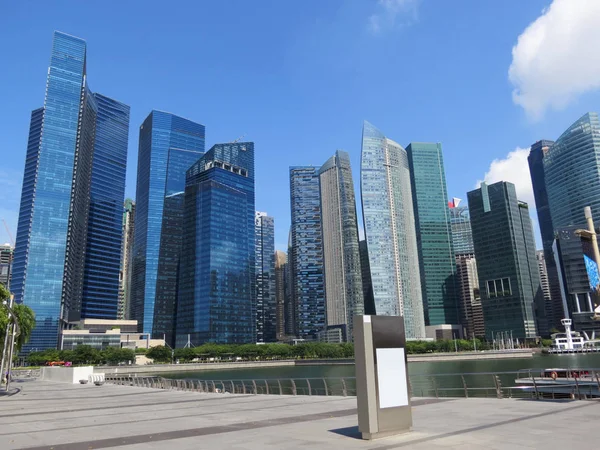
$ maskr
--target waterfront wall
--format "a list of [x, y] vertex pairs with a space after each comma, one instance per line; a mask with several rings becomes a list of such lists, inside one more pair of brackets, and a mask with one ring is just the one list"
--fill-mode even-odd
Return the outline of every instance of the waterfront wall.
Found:
[[78, 384], [80, 379], [88, 380], [89, 375], [93, 374], [95, 368], [91, 366], [83, 366], [81, 367], [41, 367], [40, 379], [44, 381], [58, 382], [74, 384]]
[[109, 374], [147, 373], [162, 373], [188, 371], [217, 370], [224, 370], [242, 368], [260, 368], [271, 367], [292, 366], [296, 365], [294, 360], [282, 360], [280, 361], [258, 361], [254, 362], [250, 361], [216, 363], [197, 363], [175, 364], [165, 364], [140, 366], [136, 365], [112, 367], [95, 367], [94, 371]]

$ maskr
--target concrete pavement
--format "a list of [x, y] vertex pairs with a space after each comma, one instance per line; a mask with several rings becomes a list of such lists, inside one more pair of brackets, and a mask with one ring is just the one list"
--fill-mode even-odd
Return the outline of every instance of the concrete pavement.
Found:
[[388, 450], [399, 448], [424, 449], [531, 449], [596, 448], [595, 426], [600, 420], [600, 404], [596, 401], [546, 401], [482, 399], [475, 398], [450, 400], [416, 399], [413, 410], [414, 430], [410, 434], [368, 442], [358, 439], [355, 397], [345, 397], [209, 394], [109, 385], [75, 385], [35, 381], [12, 384], [21, 390], [18, 394], [0, 398], [0, 449], [43, 449], [64, 450], [114, 448], [141, 449], [255, 449], [266, 450], [308, 448], [313, 449], [365, 449]]

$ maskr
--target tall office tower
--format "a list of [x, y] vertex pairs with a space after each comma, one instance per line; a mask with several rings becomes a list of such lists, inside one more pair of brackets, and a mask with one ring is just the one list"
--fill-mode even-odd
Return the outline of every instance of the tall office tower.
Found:
[[8, 288], [10, 280], [14, 249], [10, 244], [0, 245], [0, 284], [1, 284]]
[[251, 141], [225, 144], [216, 144], [187, 171], [186, 180], [183, 237], [184, 242], [181, 263], [178, 307], [177, 312], [177, 346], [183, 346], [188, 342], [197, 345], [206, 342], [237, 344], [256, 342], [255, 215], [254, 182], [254, 145]]
[[276, 335], [277, 339], [282, 339], [286, 334], [286, 317], [285, 312], [287, 288], [286, 289], [287, 273], [287, 255], [285, 252], [277, 250], [275, 253], [275, 275], [276, 297]]
[[122, 217], [122, 233], [123, 237], [122, 244], [119, 283], [119, 296], [118, 319], [129, 319], [130, 315], [131, 279], [132, 260], [131, 256], [133, 252], [133, 241], [135, 225], [135, 202], [129, 198], [125, 200]]
[[[48, 71], [44, 106], [32, 112], [24, 175], [11, 287], [17, 302], [23, 302], [32, 308], [36, 315], [37, 325], [25, 350], [56, 347], [60, 328], [68, 321], [75, 321], [81, 319], [86, 248], [96, 129], [100, 129], [99, 142], [104, 140], [102, 116], [97, 123], [98, 102], [87, 86], [86, 67], [86, 44], [84, 40], [55, 31], [50, 64]], [[96, 167], [95, 173], [101, 172], [104, 167]]]
[[285, 319], [285, 334], [288, 336], [297, 336], [298, 332], [297, 308], [295, 298], [295, 290], [293, 270], [293, 265], [291, 262], [291, 258], [293, 254], [292, 241], [292, 229], [290, 225], [288, 236], [288, 245], [287, 260], [285, 274], [286, 280], [285, 284], [286, 292], [284, 309]]
[[97, 114], [90, 194], [89, 217], [83, 283], [82, 318], [109, 319], [116, 319], [118, 314], [120, 265], [123, 236], [122, 231], [122, 218], [126, 171], [130, 110], [129, 106], [99, 94], [93, 94], [97, 107]]
[[477, 266], [474, 254], [456, 254], [457, 276], [456, 274], [458, 292], [461, 304], [461, 322], [465, 330], [465, 337], [471, 339], [475, 337], [485, 337], [485, 330], [477, 270]]
[[363, 128], [361, 163], [361, 185], [362, 207], [375, 307], [377, 315], [403, 315], [405, 320], [406, 337], [410, 339], [425, 338], [425, 328], [418, 253], [409, 165], [407, 153], [399, 144], [387, 138], [371, 124], [365, 121]]
[[543, 297], [535, 254], [535, 244], [529, 211], [527, 204], [517, 199], [514, 184], [506, 182], [499, 182], [489, 185], [482, 183], [480, 188], [468, 192], [468, 199], [483, 310], [487, 339], [496, 338], [498, 333], [512, 333], [514, 338], [525, 339], [532, 339], [536, 337], [536, 317], [534, 313], [534, 305], [543, 309]]
[[304, 167], [290, 167], [291, 217], [291, 246], [290, 261], [293, 279], [292, 283], [293, 294], [296, 306], [296, 334], [298, 338], [314, 340], [327, 328], [324, 281], [323, 243], [322, 234], [319, 176], [319, 168], [310, 166]]
[[534, 143], [531, 147], [528, 157], [528, 162], [535, 200], [539, 226], [540, 230], [548, 279], [548, 284], [550, 291], [550, 301], [546, 302], [547, 307], [547, 317], [549, 328], [562, 328], [561, 321], [564, 315], [562, 308], [562, 300], [557, 268], [552, 249], [555, 236], [546, 186], [544, 164], [544, 159], [550, 148], [555, 142], [547, 140], [541, 140]]
[[474, 250], [472, 233], [470, 220], [469, 211], [467, 206], [460, 206], [461, 199], [453, 198], [448, 204], [450, 211], [450, 218], [453, 246], [455, 255], [464, 254], [473, 254]]
[[274, 218], [267, 215], [267, 213], [257, 211], [255, 217], [255, 229], [256, 247], [255, 251], [256, 267], [256, 342], [275, 342], [277, 337], [277, 308], [276, 293], [275, 270], [275, 241]]
[[363, 287], [364, 309], [364, 314], [369, 315], [375, 315], [375, 308], [371, 278], [367, 245], [366, 240], [359, 240], [359, 251], [361, 263], [361, 271]]
[[455, 258], [452, 239], [451, 224], [441, 143], [410, 143], [406, 149], [408, 157], [416, 230], [425, 321], [426, 325], [459, 324], [459, 303], [457, 299], [454, 275], [455, 271]]
[[340, 328], [343, 341], [352, 341], [353, 316], [364, 314], [364, 304], [356, 211], [356, 207], [350, 159], [348, 153], [338, 150], [335, 155], [328, 159], [319, 171], [322, 224], [326, 308], [327, 328]]
[[542, 250], [538, 250], [536, 253], [536, 258], [538, 267], [538, 271], [540, 276], [540, 282], [544, 299], [544, 303], [547, 305], [551, 303], [551, 293], [548, 275], [547, 266], [545, 258], [545, 252]]
[[131, 319], [137, 320], [139, 332], [149, 333], [155, 338], [166, 338], [167, 343], [173, 344], [180, 255], [182, 242], [184, 193], [186, 180], [186, 172], [205, 152], [205, 126], [162, 111], [152, 111], [140, 127], [136, 195], [136, 228], [134, 236], [132, 280], [131, 285]]

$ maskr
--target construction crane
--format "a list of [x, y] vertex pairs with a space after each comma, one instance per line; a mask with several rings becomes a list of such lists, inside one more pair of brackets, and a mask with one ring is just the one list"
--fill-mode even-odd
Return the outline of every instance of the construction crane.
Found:
[[246, 133], [245, 133], [239, 137], [230, 143], [236, 143], [242, 140], [246, 135]]
[[2, 220], [3, 224], [11, 242], [11, 243], [14, 249], [15, 246], [15, 241], [5, 220], [3, 218]]

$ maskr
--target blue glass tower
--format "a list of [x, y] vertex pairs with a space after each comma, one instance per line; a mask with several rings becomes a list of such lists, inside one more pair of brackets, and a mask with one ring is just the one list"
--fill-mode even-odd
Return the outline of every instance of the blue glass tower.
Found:
[[256, 342], [275, 342], [277, 337], [277, 308], [276, 291], [275, 268], [275, 247], [274, 218], [267, 215], [266, 213], [257, 211], [255, 218], [256, 246]]
[[119, 280], [122, 240], [122, 221], [126, 171], [129, 124], [129, 106], [99, 94], [93, 94], [97, 107], [96, 129], [90, 193], [90, 204], [86, 254], [83, 284], [82, 318], [117, 319], [119, 291]]
[[361, 163], [361, 190], [363, 217], [375, 310], [377, 315], [400, 315], [404, 317], [407, 339], [419, 339], [425, 337], [425, 329], [418, 254], [413, 206], [410, 171], [407, 153], [400, 145], [389, 139], [371, 124], [365, 121], [363, 128]]
[[195, 345], [208, 342], [237, 344], [255, 342], [256, 338], [255, 284], [255, 222], [254, 179], [254, 144], [250, 142], [216, 144], [187, 171], [186, 179], [183, 236], [176, 332], [176, 346], [184, 346], [188, 341]]
[[452, 238], [455, 255], [474, 254], [474, 250], [473, 239], [469, 211], [467, 206], [459, 206], [461, 199], [454, 198], [452, 202], [449, 203]]
[[136, 200], [136, 227], [134, 239], [130, 318], [138, 321], [139, 330], [158, 338], [166, 337], [168, 343], [173, 343], [180, 252], [182, 239], [183, 202], [186, 172], [205, 152], [205, 126], [166, 112], [152, 111], [140, 127]]
[[291, 245], [290, 260], [292, 280], [293, 297], [296, 308], [296, 330], [298, 338], [313, 340], [318, 338], [318, 334], [326, 329], [326, 309], [324, 279], [324, 267], [319, 176], [319, 167], [306, 166], [304, 167], [290, 167], [291, 215]]
[[96, 123], [96, 102], [86, 84], [86, 45], [84, 40], [55, 31], [47, 80], [44, 107], [34, 111], [32, 115], [25, 167], [20, 211], [18, 225], [12, 288], [17, 302], [22, 302], [34, 309], [37, 323], [26, 350], [56, 347], [60, 328], [64, 322], [80, 318], [92, 164]]

